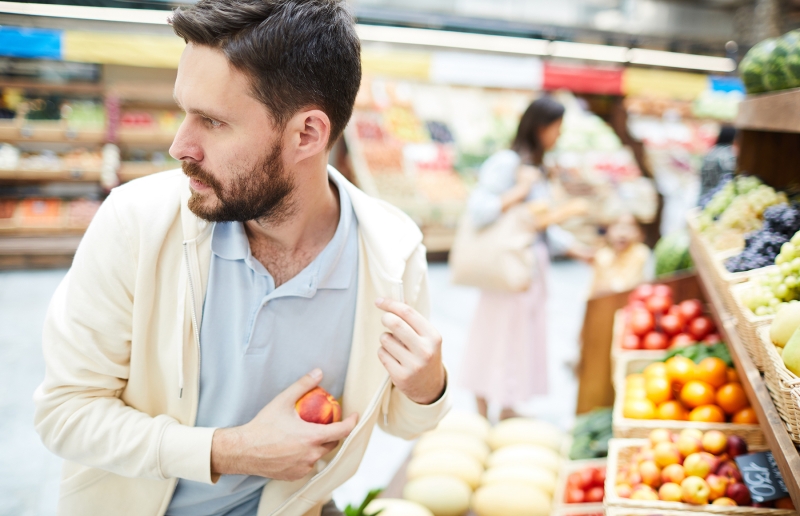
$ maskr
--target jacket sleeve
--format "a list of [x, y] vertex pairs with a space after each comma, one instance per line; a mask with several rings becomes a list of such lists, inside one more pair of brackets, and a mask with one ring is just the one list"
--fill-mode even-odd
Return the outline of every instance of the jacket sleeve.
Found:
[[[210, 444], [214, 429], [185, 427], [168, 415], [152, 416], [127, 405], [120, 398], [129, 377], [131, 355], [132, 315], [137, 264], [130, 234], [116, 215], [113, 192], [100, 208], [80, 244], [72, 266], [52, 298], [43, 330], [43, 351], [46, 365], [45, 378], [34, 394], [35, 411], [34, 424], [45, 446], [64, 459], [124, 476], [160, 479], [176, 476], [210, 483]], [[178, 450], [168, 444], [180, 441]]]
[[[396, 387], [392, 385], [390, 396], [388, 410], [386, 418], [379, 417], [378, 422], [380, 427], [389, 434], [405, 439], [414, 439], [422, 433], [434, 429], [450, 408], [450, 386], [449, 381], [446, 377], [445, 391], [439, 399], [430, 405], [421, 405], [411, 400]], [[406, 302], [428, 319], [430, 316], [430, 301], [425, 247], [420, 244], [408, 262], [404, 282]]]

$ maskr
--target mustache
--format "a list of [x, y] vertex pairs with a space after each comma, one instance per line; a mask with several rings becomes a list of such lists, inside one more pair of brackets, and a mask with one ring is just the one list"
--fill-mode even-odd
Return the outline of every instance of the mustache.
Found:
[[191, 179], [195, 179], [207, 185], [213, 189], [215, 193], [219, 194], [222, 185], [217, 181], [215, 177], [201, 167], [199, 164], [191, 162], [183, 161], [182, 164], [182, 169], [185, 175]]

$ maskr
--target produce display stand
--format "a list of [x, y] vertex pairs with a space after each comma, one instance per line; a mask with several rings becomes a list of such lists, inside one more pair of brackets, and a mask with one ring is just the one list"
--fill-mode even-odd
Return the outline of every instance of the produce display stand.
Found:
[[608, 461], [604, 458], [599, 459], [569, 460], [563, 460], [559, 473], [558, 481], [553, 498], [553, 514], [561, 516], [572, 515], [577, 516], [582, 515], [603, 514], [603, 501], [595, 503], [566, 503], [565, 498], [567, 490], [567, 480], [570, 474], [577, 472], [585, 468], [606, 468]]

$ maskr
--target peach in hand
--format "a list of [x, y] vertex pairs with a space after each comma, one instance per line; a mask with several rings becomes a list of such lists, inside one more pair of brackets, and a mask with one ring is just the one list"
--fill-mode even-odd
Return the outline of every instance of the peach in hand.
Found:
[[301, 397], [296, 403], [295, 407], [298, 414], [303, 420], [310, 423], [323, 424], [328, 424], [341, 421], [342, 417], [342, 410], [340, 405], [336, 399], [326, 391], [320, 387], [316, 387]]

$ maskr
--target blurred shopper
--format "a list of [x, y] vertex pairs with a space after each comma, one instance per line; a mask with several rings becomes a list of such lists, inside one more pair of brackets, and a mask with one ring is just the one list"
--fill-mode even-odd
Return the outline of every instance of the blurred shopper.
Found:
[[[330, 493], [357, 471], [375, 424], [407, 440], [435, 427], [447, 409], [446, 374], [440, 357], [441, 338], [426, 317], [429, 307], [426, 258], [420, 229], [398, 209], [364, 194], [328, 165], [330, 150], [351, 116], [361, 77], [360, 45], [352, 15], [342, 0], [203, 0], [173, 12], [172, 27], [187, 43], [178, 67], [174, 96], [186, 114], [169, 152], [184, 168], [132, 181], [110, 193], [82, 240], [72, 266], [52, 298], [42, 337], [47, 374], [35, 394], [35, 426], [47, 448], [65, 459], [57, 510], [60, 515], [256, 516], [276, 513], [312, 516], [337, 514]], [[319, 385], [341, 400], [344, 421], [320, 424], [303, 421], [295, 410], [298, 399]]]
[[636, 218], [630, 214], [624, 214], [607, 228], [606, 237], [606, 245], [597, 251], [593, 264], [594, 274], [591, 295], [616, 292], [622, 292], [631, 289], [648, 278], [652, 254], [650, 248], [643, 243], [643, 232]]
[[701, 185], [699, 197], [702, 199], [707, 193], [715, 188], [725, 174], [731, 174], [736, 170], [738, 150], [737, 132], [734, 126], [727, 124], [721, 126], [716, 143], [704, 158], [701, 169]]
[[586, 257], [586, 253], [571, 234], [557, 226], [559, 222], [585, 212], [585, 205], [578, 203], [552, 210], [547, 176], [540, 170], [545, 152], [553, 147], [559, 137], [565, 108], [549, 96], [534, 101], [523, 114], [511, 149], [497, 152], [481, 166], [478, 184], [469, 201], [468, 212], [472, 223], [478, 227], [487, 227], [497, 221], [507, 210], [526, 202], [536, 222], [530, 231], [537, 232], [534, 245], [535, 269], [530, 287], [522, 294], [483, 290], [471, 327], [462, 372], [462, 385], [475, 394], [479, 412], [486, 416], [489, 402], [502, 407], [500, 419], [515, 416], [513, 405], [547, 392], [547, 366], [546, 353], [547, 319], [546, 305], [547, 297], [546, 280], [550, 261], [548, 247], [552, 253]]

